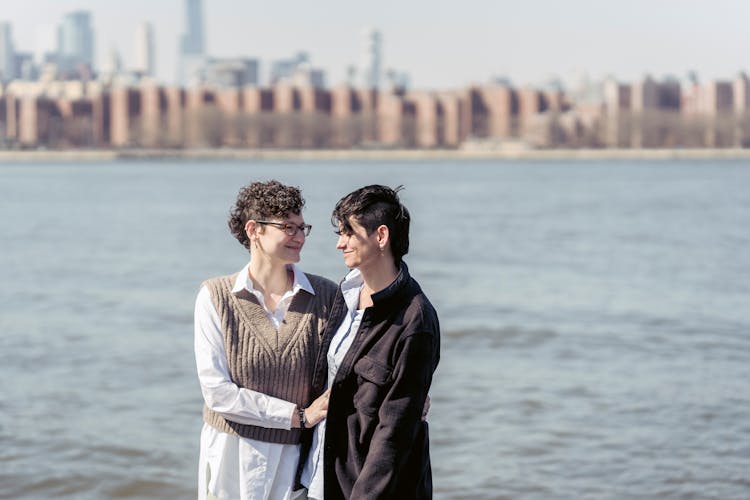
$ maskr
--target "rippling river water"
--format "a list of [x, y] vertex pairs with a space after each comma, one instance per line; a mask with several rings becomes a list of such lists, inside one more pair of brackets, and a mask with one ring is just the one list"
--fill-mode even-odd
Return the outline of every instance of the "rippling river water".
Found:
[[301, 186], [308, 201], [304, 218], [314, 226], [301, 260], [304, 269], [338, 279], [345, 273], [328, 218], [335, 200], [365, 183], [405, 184], [403, 197], [415, 220], [408, 265], [439, 311], [443, 330], [442, 355], [432, 392], [431, 434], [435, 498], [717, 498], [750, 498], [750, 163], [744, 162], [558, 162], [217, 162], [0, 165], [0, 498], [194, 498], [202, 404], [192, 354], [192, 306], [201, 279], [240, 270], [247, 256], [226, 230], [226, 215], [239, 187], [252, 180], [273, 178]]

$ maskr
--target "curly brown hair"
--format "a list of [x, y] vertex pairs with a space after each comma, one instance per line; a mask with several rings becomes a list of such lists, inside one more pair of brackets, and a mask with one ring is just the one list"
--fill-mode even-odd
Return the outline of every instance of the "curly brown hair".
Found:
[[236, 202], [230, 211], [228, 223], [230, 231], [244, 247], [250, 250], [250, 242], [245, 230], [245, 226], [248, 220], [265, 220], [275, 218], [282, 219], [291, 214], [301, 214], [305, 202], [298, 187], [287, 186], [275, 180], [271, 180], [267, 182], [254, 182], [240, 189]]

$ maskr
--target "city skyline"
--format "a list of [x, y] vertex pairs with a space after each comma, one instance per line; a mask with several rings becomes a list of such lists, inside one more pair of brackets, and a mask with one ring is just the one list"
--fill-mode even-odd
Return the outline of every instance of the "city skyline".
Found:
[[[576, 0], [561, 4], [540, 0], [525, 2], [467, 0], [459, 4], [439, 0], [401, 4], [388, 0], [378, 4], [378, 11], [362, 13], [362, 5], [335, 0], [313, 5], [303, 2], [281, 2], [270, 5], [234, 0], [211, 0], [204, 3], [206, 54], [217, 57], [248, 57], [260, 59], [264, 78], [273, 60], [286, 58], [301, 50], [308, 52], [314, 65], [327, 71], [329, 86], [346, 80], [347, 66], [358, 64], [361, 57], [361, 31], [368, 26], [378, 29], [382, 35], [382, 70], [392, 68], [409, 74], [413, 88], [451, 88], [504, 76], [517, 84], [540, 83], [554, 76], [569, 80], [583, 72], [596, 80], [610, 74], [621, 80], [635, 80], [648, 73], [657, 78], [670, 75], [681, 78], [694, 69], [702, 80], [727, 79], [748, 68], [745, 50], [750, 44], [750, 35], [743, 25], [750, 12], [750, 4], [736, 0], [647, 2], [635, 0], [618, 9], [612, 3]], [[113, 43], [121, 55], [126, 69], [135, 67], [134, 40], [137, 27], [145, 21], [153, 25], [157, 61], [156, 78], [167, 83], [174, 82], [185, 15], [182, 0], [131, 1], [126, 9], [108, 0], [32, 0], [23, 4], [4, 5], [0, 21], [12, 24], [15, 49], [20, 52], [33, 52], [40, 43], [41, 27], [60, 24], [64, 15], [76, 10], [90, 10], [95, 39], [95, 65], [101, 69]]]

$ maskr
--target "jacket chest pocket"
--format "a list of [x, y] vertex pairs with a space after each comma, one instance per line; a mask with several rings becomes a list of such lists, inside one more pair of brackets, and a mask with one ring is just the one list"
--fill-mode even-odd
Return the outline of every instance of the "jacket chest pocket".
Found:
[[387, 391], [393, 370], [389, 367], [367, 356], [365, 356], [356, 362], [353, 369], [357, 377], [357, 388], [353, 400], [353, 404], [357, 410], [372, 416], [376, 415]]

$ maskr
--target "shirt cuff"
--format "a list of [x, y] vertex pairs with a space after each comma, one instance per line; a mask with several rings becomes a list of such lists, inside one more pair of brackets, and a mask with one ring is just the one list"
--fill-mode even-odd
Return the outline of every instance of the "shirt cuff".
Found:
[[267, 409], [267, 416], [273, 421], [278, 423], [279, 428], [291, 429], [292, 417], [297, 406], [293, 403], [281, 400], [273, 397], [269, 402]]

